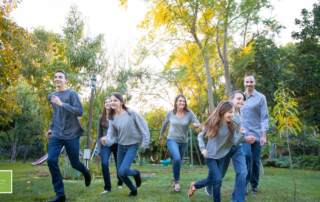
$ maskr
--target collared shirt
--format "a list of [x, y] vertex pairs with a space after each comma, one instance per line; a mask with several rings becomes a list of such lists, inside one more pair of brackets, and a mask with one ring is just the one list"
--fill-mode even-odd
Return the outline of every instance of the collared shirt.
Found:
[[269, 118], [267, 105], [266, 98], [264, 95], [254, 90], [252, 94], [249, 96], [246, 95], [246, 101], [244, 102], [244, 106], [240, 109], [243, 115], [242, 122], [242, 126], [246, 131], [246, 136], [250, 136], [251, 135], [255, 137], [256, 141], [260, 141], [262, 134], [262, 132], [264, 132], [268, 131], [268, 126]]

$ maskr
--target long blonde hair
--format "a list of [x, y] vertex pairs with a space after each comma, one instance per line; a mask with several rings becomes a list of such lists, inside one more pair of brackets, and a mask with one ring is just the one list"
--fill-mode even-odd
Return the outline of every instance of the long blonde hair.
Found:
[[[223, 116], [226, 112], [235, 107], [233, 103], [229, 101], [221, 101], [215, 110], [208, 118], [205, 122], [201, 124], [200, 129], [205, 130], [203, 129], [207, 129], [206, 135], [209, 139], [213, 138], [217, 135], [220, 125], [222, 124]], [[229, 139], [232, 139], [235, 130], [239, 130], [239, 125], [235, 122], [232, 119], [231, 121], [226, 124], [228, 124], [229, 134]]]

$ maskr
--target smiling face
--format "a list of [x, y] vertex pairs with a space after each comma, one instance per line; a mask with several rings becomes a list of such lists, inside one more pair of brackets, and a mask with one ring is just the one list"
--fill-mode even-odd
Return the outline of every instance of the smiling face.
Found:
[[60, 72], [56, 72], [58, 73], [55, 73], [54, 80], [54, 82], [57, 88], [64, 88], [66, 83], [68, 82], [68, 79], [66, 79], [64, 74]]
[[110, 109], [110, 105], [111, 101], [110, 99], [106, 99], [104, 103], [104, 106], [107, 110]]
[[231, 122], [233, 117], [234, 117], [235, 108], [233, 106], [232, 108], [223, 114], [223, 118], [222, 123], [224, 123]]
[[122, 102], [114, 96], [111, 96], [110, 102], [110, 106], [111, 108], [117, 110], [115, 109], [120, 109], [122, 106], [123, 102]]
[[176, 103], [177, 107], [177, 109], [184, 109], [185, 105], [186, 105], [186, 101], [183, 97], [179, 97], [179, 98]]
[[245, 76], [244, 83], [245, 87], [247, 92], [251, 92], [253, 91], [256, 84], [256, 82], [253, 76], [247, 76], [246, 78]]
[[239, 93], [236, 93], [233, 99], [230, 99], [230, 101], [234, 104], [237, 109], [240, 109], [244, 104], [244, 98], [243, 94]]

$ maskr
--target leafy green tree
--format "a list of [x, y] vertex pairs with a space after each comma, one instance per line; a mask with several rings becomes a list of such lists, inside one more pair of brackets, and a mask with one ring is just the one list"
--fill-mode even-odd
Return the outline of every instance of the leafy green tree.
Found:
[[297, 109], [298, 104], [295, 100], [294, 96], [295, 96], [294, 92], [289, 90], [290, 89], [285, 89], [281, 87], [274, 93], [275, 95], [275, 102], [276, 104], [273, 110], [273, 114], [274, 118], [273, 120], [276, 125], [276, 127], [279, 132], [280, 137], [284, 134], [286, 138], [289, 154], [291, 171], [294, 183], [294, 202], [296, 199], [296, 184], [292, 166], [292, 158], [290, 146], [289, 141], [289, 135], [294, 133], [297, 137], [297, 132], [300, 132], [301, 123], [298, 117], [299, 113]]
[[272, 39], [268, 39], [264, 37], [259, 37], [254, 41], [253, 48], [255, 53], [254, 56], [254, 62], [248, 65], [242, 73], [242, 78], [237, 82], [238, 89], [243, 89], [243, 78], [246, 73], [252, 73], [256, 75], [257, 81], [257, 87], [256, 85], [257, 90], [265, 95], [267, 99], [268, 106], [274, 107], [275, 104], [274, 99], [274, 93], [278, 88], [278, 83], [282, 82], [287, 80], [286, 75], [286, 70], [287, 66], [285, 65], [287, 60], [286, 56], [288, 53], [277, 46]]
[[29, 81], [31, 81], [35, 78], [41, 77], [41, 72], [39, 69], [39, 58], [43, 57], [43, 52], [38, 46], [38, 40], [24, 29], [12, 21], [10, 14], [17, 6], [21, 2], [18, 0], [4, 0], [0, 6], [0, 56], [0, 65], [1, 69], [0, 80], [0, 92], [1, 96], [0, 103], [0, 124], [6, 124], [11, 121], [12, 115], [21, 113], [21, 109], [17, 103], [16, 97], [16, 92], [10, 92], [9, 87], [15, 85], [21, 74]]
[[320, 111], [319, 101], [320, 99], [320, 86], [319, 82], [320, 78], [320, 12], [320, 4], [313, 4], [313, 10], [309, 12], [304, 8], [301, 13], [303, 19], [296, 19], [295, 22], [302, 30], [299, 32], [292, 32], [292, 38], [301, 41], [297, 43], [297, 54], [292, 55], [290, 58], [294, 68], [293, 70], [296, 76], [291, 82], [290, 86], [295, 86], [292, 88], [298, 97], [299, 107], [303, 113], [301, 113], [301, 117], [306, 120], [306, 124], [318, 126], [318, 132], [320, 128], [320, 116], [318, 112]]
[[31, 88], [27, 83], [23, 81], [21, 76], [15, 87], [10, 87], [10, 91], [16, 91], [17, 93], [16, 97], [18, 101], [18, 104], [22, 106], [22, 113], [18, 115], [13, 115], [12, 119], [14, 124], [14, 126], [11, 131], [12, 137], [12, 152], [11, 161], [15, 161], [21, 145], [25, 145], [24, 162], [26, 161], [28, 147], [36, 140], [41, 136], [43, 136], [45, 127], [44, 122], [40, 115], [43, 111], [41, 106], [38, 103], [38, 99], [35, 93], [31, 89]]

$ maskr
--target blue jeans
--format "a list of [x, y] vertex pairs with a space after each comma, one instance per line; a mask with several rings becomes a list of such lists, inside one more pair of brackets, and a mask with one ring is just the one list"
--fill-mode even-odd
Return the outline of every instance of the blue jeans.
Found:
[[224, 178], [225, 175], [228, 169], [230, 158], [232, 158], [234, 169], [236, 173], [235, 185], [234, 190], [232, 196], [232, 201], [240, 202], [244, 202], [245, 200], [245, 189], [247, 172], [246, 161], [242, 146], [238, 146], [233, 146], [227, 155], [219, 160], [219, 167], [222, 178]]
[[121, 180], [126, 184], [128, 188], [132, 191], [136, 190], [136, 188], [128, 176], [134, 176], [138, 174], [136, 170], [134, 170], [130, 169], [137, 152], [139, 144], [137, 143], [138, 144], [128, 145], [122, 145], [118, 144], [118, 154], [117, 159], [118, 163], [117, 166], [118, 170], [118, 174]]
[[[109, 158], [111, 154], [112, 153], [113, 153], [115, 161], [116, 166], [117, 168], [117, 156], [118, 144], [115, 144], [110, 147], [109, 147], [102, 145], [101, 146], [101, 163], [103, 176], [105, 185], [104, 188], [105, 191], [111, 191], [111, 184], [109, 168]], [[122, 186], [123, 183], [119, 176], [117, 171], [118, 185], [118, 186]]]
[[180, 174], [182, 162], [182, 160], [184, 156], [187, 149], [188, 143], [178, 143], [175, 141], [171, 139], [167, 139], [167, 145], [170, 152], [172, 156], [173, 160], [172, 171], [173, 169], [173, 177], [175, 181], [179, 181], [180, 179]]
[[72, 139], [68, 139], [66, 140], [60, 139], [54, 136], [52, 136], [49, 142], [47, 163], [49, 168], [52, 179], [52, 183], [54, 187], [55, 193], [56, 191], [56, 196], [60, 197], [65, 195], [64, 190], [63, 180], [62, 177], [59, 167], [58, 162], [61, 150], [64, 145], [69, 159], [73, 168], [81, 172], [84, 176], [88, 176], [89, 172], [82, 162], [79, 159], [79, 137]]
[[207, 178], [194, 184], [195, 188], [198, 189], [202, 188], [206, 186], [213, 186], [213, 201], [216, 202], [220, 202], [221, 200], [221, 188], [222, 180], [221, 175], [219, 169], [219, 159], [215, 159], [205, 158], [205, 161], [209, 169], [209, 173]]
[[246, 180], [246, 184], [250, 183], [252, 187], [257, 187], [259, 183], [260, 164], [261, 154], [261, 149], [260, 142], [254, 142], [253, 144], [245, 143], [243, 145], [244, 152], [246, 157], [246, 161], [247, 167], [248, 172]]

